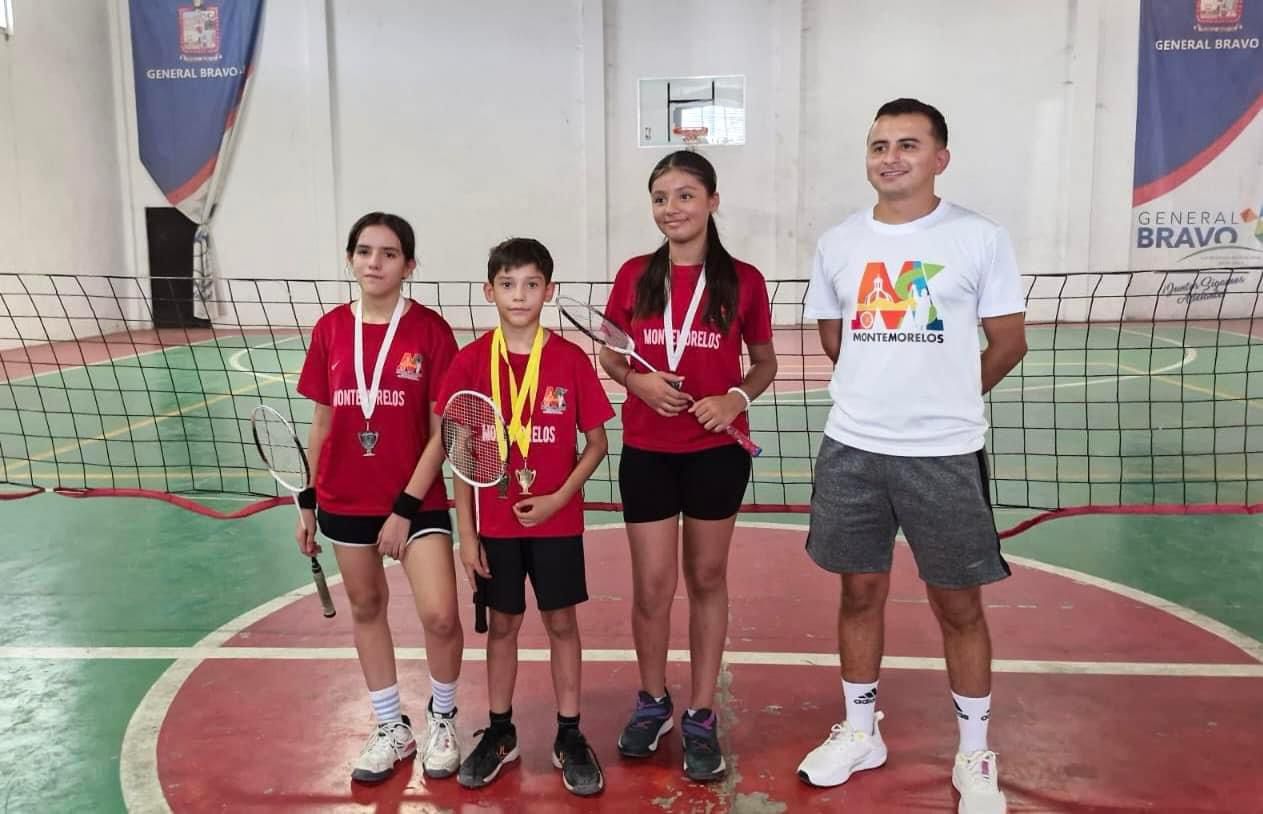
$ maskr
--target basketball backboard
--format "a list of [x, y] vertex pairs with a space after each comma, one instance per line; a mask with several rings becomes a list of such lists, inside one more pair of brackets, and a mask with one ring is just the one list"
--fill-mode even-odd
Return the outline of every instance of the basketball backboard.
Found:
[[734, 75], [640, 79], [638, 89], [638, 145], [642, 147], [685, 147], [695, 145], [740, 145], [745, 143], [745, 76]]

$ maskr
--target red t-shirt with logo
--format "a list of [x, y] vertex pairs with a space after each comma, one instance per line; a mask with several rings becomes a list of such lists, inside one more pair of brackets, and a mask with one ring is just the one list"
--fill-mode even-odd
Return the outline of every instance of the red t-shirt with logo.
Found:
[[[372, 456], [365, 456], [358, 435], [366, 426], [360, 407], [354, 363], [355, 317], [350, 305], [341, 305], [322, 316], [315, 326], [297, 388], [300, 394], [320, 404], [332, 407], [332, 423], [319, 457], [316, 487], [318, 501], [322, 509], [335, 514], [375, 516], [390, 514], [395, 499], [411, 477], [429, 437], [430, 402], [434, 400], [439, 379], [459, 349], [451, 328], [435, 311], [409, 299], [385, 361], [370, 426], [379, 435]], [[371, 387], [373, 368], [388, 327], [384, 324], [363, 324], [364, 384]], [[422, 500], [422, 510], [445, 510], [448, 502], [442, 476], [436, 478]]]
[[[549, 331], [541, 351], [536, 404], [527, 406], [523, 420], [532, 422], [531, 438], [526, 465], [536, 473], [529, 490], [532, 496], [551, 494], [560, 488], [573, 470], [578, 457], [578, 435], [601, 426], [615, 415], [588, 355], [580, 347]], [[508, 497], [501, 499], [498, 487], [479, 488], [480, 536], [494, 538], [574, 536], [583, 533], [584, 523], [581, 491], [544, 523], [528, 528], [520, 524], [511, 507], [524, 498], [516, 474], [524, 465], [517, 443], [510, 441]], [[490, 396], [491, 331], [459, 351], [444, 377], [433, 406], [439, 414], [452, 394], [468, 389]], [[508, 370], [500, 363], [501, 415], [507, 426], [512, 416]], [[509, 362], [520, 386], [523, 381], [529, 355], [509, 353]]]
[[[703, 319], [711, 291], [704, 291], [691, 326], [690, 340], [675, 373], [685, 378], [681, 389], [696, 399], [727, 393], [730, 387], [739, 386], [744, 378], [741, 355], [743, 339], [747, 345], [770, 343], [773, 336], [766, 283], [761, 273], [752, 265], [733, 259], [738, 282], [738, 306], [725, 334]], [[693, 415], [686, 412], [665, 418], [630, 393], [623, 407], [623, 443], [639, 449], [664, 452], [691, 452], [734, 443], [729, 434], [708, 432]], [[618, 272], [605, 309], [608, 316], [634, 339], [637, 353], [659, 371], [668, 371], [663, 316], [633, 317], [637, 283], [647, 267], [650, 255], [629, 259]], [[674, 328], [680, 333], [688, 305], [703, 271], [701, 264], [672, 267], [671, 302]], [[733, 422], [734, 428], [749, 433], [747, 414], [743, 412]], [[634, 371], [646, 372], [638, 361], [630, 359]]]

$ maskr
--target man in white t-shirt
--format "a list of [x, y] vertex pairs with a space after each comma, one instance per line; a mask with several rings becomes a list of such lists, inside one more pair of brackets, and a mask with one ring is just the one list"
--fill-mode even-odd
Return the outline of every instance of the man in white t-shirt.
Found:
[[[819, 239], [804, 315], [816, 319], [824, 350], [836, 363], [829, 390], [833, 401], [816, 467], [807, 550], [818, 566], [842, 575], [839, 635], [846, 717], [801, 763], [798, 776], [812, 785], [833, 786], [845, 782], [853, 772], [882, 766], [888, 754], [877, 724], [877, 686], [894, 537], [901, 528], [911, 548], [942, 634], [961, 741], [952, 774], [963, 814], [1005, 812], [1006, 802], [998, 786], [996, 756], [986, 745], [990, 708], [991, 650], [979, 586], [1008, 577], [991, 509], [984, 445], [987, 427], [983, 398], [1026, 354], [1023, 289], [1010, 239], [998, 224], [935, 196], [935, 178], [948, 167], [947, 126], [940, 111], [915, 99], [898, 99], [880, 108], [867, 140], [867, 176], [877, 193], [876, 207], [852, 215]], [[985, 351], [979, 344], [978, 322], [987, 338]]]

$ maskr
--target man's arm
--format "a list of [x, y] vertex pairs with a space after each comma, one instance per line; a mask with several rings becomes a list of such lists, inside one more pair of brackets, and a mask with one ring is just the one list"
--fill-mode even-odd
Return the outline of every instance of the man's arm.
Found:
[[817, 325], [822, 347], [826, 355], [836, 364], [840, 351], [842, 324], [842, 319], [818, 319]]
[[1025, 333], [1025, 313], [1017, 313], [982, 319], [983, 330], [987, 339], [987, 346], [982, 353], [981, 362], [981, 387], [984, 394], [988, 392], [997, 384], [1020, 362], [1027, 352], [1027, 345]]

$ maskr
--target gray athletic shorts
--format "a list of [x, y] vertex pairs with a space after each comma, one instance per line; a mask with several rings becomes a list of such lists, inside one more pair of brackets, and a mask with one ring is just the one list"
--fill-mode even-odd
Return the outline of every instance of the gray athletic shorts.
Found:
[[879, 454], [848, 447], [826, 436], [818, 453], [806, 550], [819, 567], [838, 573], [880, 573], [890, 571], [896, 530], [901, 528], [911, 548], [922, 580], [933, 586], [952, 589], [972, 587], [1001, 580], [1012, 573], [1003, 557], [991, 507], [985, 451], [952, 456], [908, 457]]

